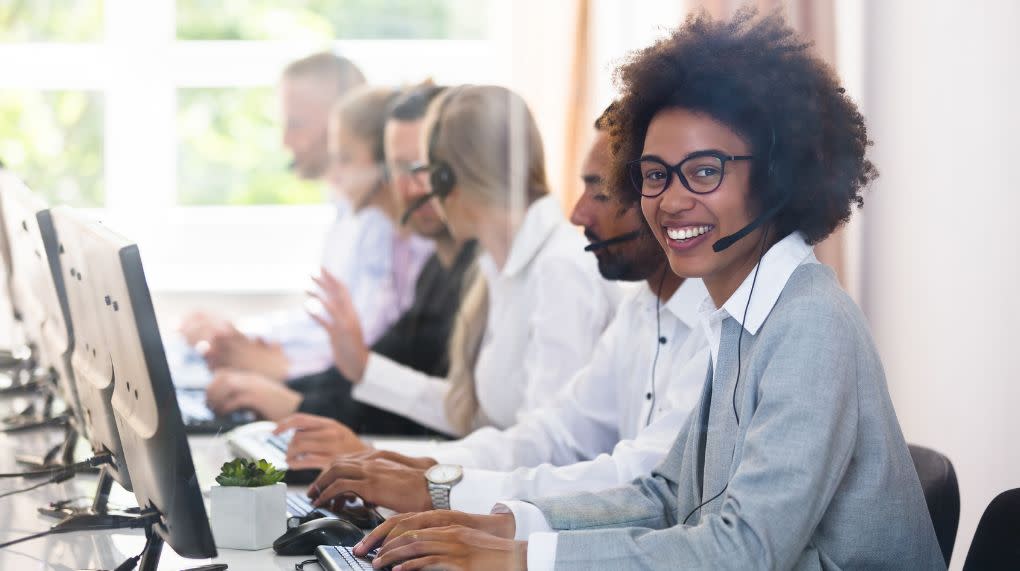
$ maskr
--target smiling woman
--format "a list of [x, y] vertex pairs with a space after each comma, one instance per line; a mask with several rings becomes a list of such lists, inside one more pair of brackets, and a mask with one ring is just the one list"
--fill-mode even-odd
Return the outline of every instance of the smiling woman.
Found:
[[[702, 397], [663, 462], [653, 472], [617, 489], [499, 503], [488, 517], [441, 513], [401, 520], [402, 529], [441, 528], [394, 537], [383, 530], [369, 535], [356, 550], [359, 555], [382, 542], [376, 566], [411, 560], [409, 568], [430, 565], [457, 567], [465, 560], [503, 569], [616, 569], [736, 568], [740, 569], [945, 568], [916, 472], [891, 403], [881, 363], [863, 314], [813, 254], [810, 246], [840, 226], [875, 173], [864, 153], [868, 143], [864, 123], [854, 104], [844, 96], [831, 70], [813, 55], [777, 13], [761, 18], [746, 9], [729, 22], [718, 22], [703, 14], [693, 16], [670, 36], [637, 53], [619, 71], [623, 95], [609, 119], [616, 150], [616, 189], [633, 185], [630, 199], [638, 201], [675, 274], [702, 278], [710, 295], [699, 316], [712, 356]], [[454, 524], [501, 536], [486, 543]]]

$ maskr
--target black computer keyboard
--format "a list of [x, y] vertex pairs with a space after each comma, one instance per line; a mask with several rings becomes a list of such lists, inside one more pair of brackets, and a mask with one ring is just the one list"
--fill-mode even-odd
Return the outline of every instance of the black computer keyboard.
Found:
[[[373, 569], [372, 562], [375, 552], [370, 553], [368, 557], [364, 558], [355, 556], [352, 552], [352, 548], [340, 546], [320, 546], [316, 548], [316, 556], [321, 567], [326, 571], [368, 571]], [[391, 568], [386, 566], [385, 571]]]

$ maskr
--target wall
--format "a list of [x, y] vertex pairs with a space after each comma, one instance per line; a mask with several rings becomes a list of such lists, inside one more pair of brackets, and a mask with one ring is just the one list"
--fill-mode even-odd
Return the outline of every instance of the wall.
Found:
[[960, 569], [981, 512], [999, 491], [1020, 486], [1020, 416], [1015, 412], [1020, 396], [1015, 354], [1020, 307], [1016, 284], [1020, 273], [1016, 214], [1020, 207], [1020, 115], [1015, 106], [1020, 80], [1020, 4], [1009, 0], [973, 2], [917, 2], [869, 0], [865, 7], [864, 103], [881, 177], [865, 200], [861, 247], [861, 300], [882, 354], [899, 418], [909, 441], [927, 445], [947, 454], [955, 465], [961, 485], [962, 517], [952, 568]]

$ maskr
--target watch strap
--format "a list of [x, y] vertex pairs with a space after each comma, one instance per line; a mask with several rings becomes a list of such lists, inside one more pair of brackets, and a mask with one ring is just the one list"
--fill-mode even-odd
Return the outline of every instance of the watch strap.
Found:
[[450, 510], [450, 498], [452, 485], [446, 484], [439, 484], [428, 482], [428, 488], [434, 509], [439, 509]]

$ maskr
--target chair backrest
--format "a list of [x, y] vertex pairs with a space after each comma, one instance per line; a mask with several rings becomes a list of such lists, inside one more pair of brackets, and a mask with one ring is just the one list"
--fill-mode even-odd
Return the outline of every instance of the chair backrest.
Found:
[[964, 565], [964, 571], [979, 570], [1013, 570], [1020, 569], [1020, 487], [1001, 493], [990, 502], [979, 522]]
[[960, 514], [960, 497], [958, 481], [952, 464], [947, 457], [938, 452], [921, 446], [909, 445], [909, 450], [922, 487], [929, 513], [932, 520], [938, 542], [948, 567], [956, 537]]

